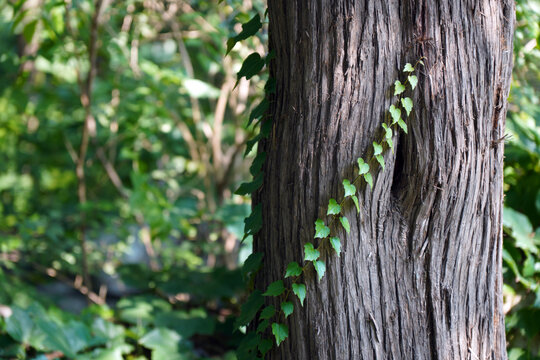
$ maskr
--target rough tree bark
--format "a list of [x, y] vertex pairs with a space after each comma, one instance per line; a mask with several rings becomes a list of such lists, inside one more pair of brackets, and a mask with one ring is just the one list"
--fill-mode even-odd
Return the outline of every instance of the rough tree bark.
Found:
[[255, 284], [260, 288], [283, 277], [287, 263], [303, 260], [303, 244], [313, 239], [315, 219], [324, 217], [329, 198], [342, 197], [341, 179], [354, 179], [356, 157], [365, 156], [371, 142], [381, 137], [380, 127], [393, 100], [391, 86], [405, 64], [426, 55], [425, 68], [419, 73], [419, 84], [413, 95], [414, 109], [408, 121], [410, 135], [395, 136], [396, 153], [386, 152], [386, 171], [376, 170], [374, 189], [360, 188], [361, 214], [357, 216], [354, 206], [345, 210], [352, 226], [349, 236], [339, 229], [344, 248], [340, 259], [328, 252], [323, 258], [327, 263], [327, 274], [319, 284], [312, 273], [307, 275], [308, 296], [303, 308], [295, 300], [295, 314], [287, 319], [290, 337], [267, 357], [273, 359], [506, 359], [501, 274], [503, 175], [503, 142], [507, 95], [511, 78], [514, 7], [512, 0], [388, 0], [268, 0], [270, 44], [276, 55], [270, 70], [278, 84], [270, 111], [273, 127], [270, 137], [259, 146], [267, 155], [263, 188], [254, 197], [256, 203], [262, 203], [264, 226], [254, 242], [254, 250], [263, 252], [265, 261]]

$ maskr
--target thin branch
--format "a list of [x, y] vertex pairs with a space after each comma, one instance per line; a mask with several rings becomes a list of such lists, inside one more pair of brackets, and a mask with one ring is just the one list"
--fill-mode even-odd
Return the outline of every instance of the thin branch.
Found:
[[229, 93], [233, 85], [233, 80], [229, 77], [223, 84], [221, 88], [220, 95], [217, 102], [214, 114], [214, 119], [212, 137], [211, 141], [212, 145], [213, 156], [214, 164], [215, 171], [218, 178], [222, 176], [221, 171], [223, 167], [222, 160], [223, 155], [221, 146], [222, 128], [228, 99]]
[[99, 305], [105, 305], [105, 298], [100, 297], [100, 296], [92, 291], [80, 281], [78, 281], [77, 276], [75, 280], [71, 280], [66, 276], [60, 273], [54, 269], [45, 267], [37, 263], [31, 263], [32, 267], [41, 272], [47, 275], [52, 278], [54, 278], [78, 291], [79, 292], [92, 302]]
[[106, 156], [104, 151], [102, 147], [97, 147], [96, 153], [98, 158], [101, 162], [109, 178], [115, 187], [124, 198], [127, 198], [128, 196], [127, 192], [120, 177], [117, 172], [113, 164], [109, 160]]
[[87, 258], [88, 250], [86, 240], [86, 215], [83, 207], [87, 201], [87, 195], [85, 175], [85, 163], [88, 150], [89, 138], [96, 136], [96, 121], [91, 112], [92, 90], [93, 81], [97, 71], [97, 67], [96, 63], [97, 57], [99, 18], [104, 0], [96, 0], [94, 13], [91, 20], [90, 37], [88, 48], [88, 53], [90, 66], [85, 83], [80, 83], [80, 101], [85, 111], [85, 115], [81, 142], [76, 164], [76, 174], [78, 181], [78, 197], [81, 208], [80, 243], [81, 249], [82, 273], [85, 285], [91, 289], [91, 282], [88, 269]]

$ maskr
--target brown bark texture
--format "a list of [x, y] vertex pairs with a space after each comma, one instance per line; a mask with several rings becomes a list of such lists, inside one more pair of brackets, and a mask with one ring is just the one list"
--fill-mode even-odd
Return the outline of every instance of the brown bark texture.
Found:
[[264, 253], [263, 267], [255, 283], [263, 291], [269, 283], [283, 278], [288, 262], [302, 262], [304, 243], [313, 240], [315, 219], [324, 219], [329, 198], [342, 199], [342, 179], [355, 179], [357, 157], [368, 158], [372, 142], [382, 138], [381, 123], [389, 118], [388, 109], [393, 102], [393, 81], [404, 78], [403, 65], [425, 56], [425, 68], [420, 67], [418, 88], [411, 93], [414, 110], [407, 119], [409, 134], [394, 135], [395, 151], [385, 151], [386, 170], [376, 167], [373, 189], [359, 185], [360, 215], [351, 204], [344, 209], [352, 227], [349, 235], [337, 228], [344, 247], [340, 258], [326, 250], [321, 257], [327, 264], [326, 276], [319, 283], [311, 270], [303, 277], [308, 289], [303, 308], [294, 296], [295, 313], [285, 321], [289, 328], [289, 338], [266, 356], [275, 359], [506, 359], [501, 272], [503, 183], [503, 141], [507, 98], [511, 78], [514, 7], [512, 0], [331, 0], [268, 0], [270, 47], [275, 53], [270, 75], [276, 79], [276, 91], [269, 114], [273, 125], [270, 137], [261, 143], [259, 151], [267, 152], [263, 187], [254, 196], [254, 204], [262, 203], [263, 227], [254, 240], [254, 250]]

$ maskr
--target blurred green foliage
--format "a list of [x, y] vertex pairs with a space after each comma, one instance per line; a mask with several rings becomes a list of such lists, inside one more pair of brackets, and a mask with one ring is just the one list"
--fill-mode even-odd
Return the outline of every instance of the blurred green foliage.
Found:
[[[264, 54], [265, 33], [237, 44], [226, 58], [227, 38], [241, 30], [241, 23], [264, 11], [262, 2], [245, 0], [206, 1], [184, 0], [175, 1], [127, 0], [101, 2], [100, 16], [95, 17], [98, 1], [82, 0], [60, 1], [0, 0], [0, 235], [0, 358], [43, 359], [63, 356], [79, 359], [232, 359], [243, 334], [232, 331], [245, 285], [238, 267], [250, 252], [250, 238], [241, 243], [245, 216], [250, 212], [249, 199], [232, 193], [248, 177], [250, 160], [242, 159], [246, 141], [255, 132], [248, 124], [250, 110], [261, 95], [264, 79], [241, 80], [233, 91], [242, 60], [255, 49]], [[509, 359], [540, 359], [540, 108], [538, 91], [540, 83], [540, 1], [517, 1], [514, 72], [507, 123], [504, 226], [504, 299]], [[80, 197], [81, 179], [75, 170], [79, 162], [84, 170], [85, 200]], [[89, 135], [88, 152], [80, 162], [84, 131]], [[84, 90], [90, 76], [93, 91]]]
[[504, 285], [503, 289], [509, 360], [540, 359], [540, 103], [539, 99], [540, 79], [540, 0], [517, 0], [516, 5], [516, 30], [514, 40], [514, 69], [507, 123], [507, 144], [505, 150], [505, 179], [504, 238], [503, 261]]
[[[242, 158], [246, 141], [253, 131], [244, 129], [251, 106], [260, 96], [264, 81], [258, 77], [241, 81], [232, 92], [242, 60], [254, 47], [264, 52], [262, 36], [235, 46], [229, 57], [225, 57], [227, 38], [241, 29], [241, 23], [261, 9], [261, 4], [242, 0], [214, 1], [64, 1], [0, 0], [0, 231], [0, 304], [5, 316], [0, 321], [0, 358], [43, 358], [59, 352], [72, 359], [152, 359], [231, 358], [241, 336], [233, 327], [244, 285], [238, 266], [250, 252], [250, 238], [240, 245], [245, 217], [250, 210], [249, 199], [232, 193], [249, 173], [249, 164]], [[88, 150], [83, 150], [85, 133], [88, 137]], [[85, 174], [78, 177], [78, 164]]]

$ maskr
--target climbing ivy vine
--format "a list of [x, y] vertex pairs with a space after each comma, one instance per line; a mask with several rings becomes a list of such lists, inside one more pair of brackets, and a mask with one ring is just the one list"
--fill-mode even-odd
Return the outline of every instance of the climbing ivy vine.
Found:
[[[321, 258], [321, 252], [329, 247], [339, 258], [342, 244], [337, 232], [340, 227], [350, 234], [350, 223], [343, 210], [347, 201], [352, 201], [359, 214], [360, 206], [356, 188], [366, 184], [373, 188], [373, 175], [378, 166], [385, 170], [385, 150], [394, 150], [393, 138], [395, 132], [401, 131], [408, 133], [406, 119], [410, 116], [413, 109], [413, 101], [409, 96], [405, 96], [407, 89], [414, 90], [419, 80], [415, 74], [419, 65], [423, 65], [423, 56], [414, 64], [406, 63], [402, 71], [405, 80], [395, 80], [393, 94], [398, 99], [388, 109], [388, 117], [382, 124], [382, 139], [373, 142], [366, 158], [358, 157], [357, 162], [358, 171], [354, 179], [343, 179], [343, 197], [339, 199], [330, 198], [327, 206], [325, 219], [316, 219], [314, 223], [314, 239], [304, 244], [304, 257], [301, 265], [298, 261], [293, 261], [288, 264], [284, 272], [284, 278], [269, 284], [264, 293], [258, 290], [253, 291], [242, 306], [241, 313], [235, 324], [239, 327], [246, 327], [258, 315], [258, 325], [256, 330], [247, 333], [238, 350], [238, 359], [263, 358], [275, 343], [278, 347], [289, 335], [289, 328], [284, 322], [295, 310], [291, 297], [293, 293], [303, 307], [307, 292], [305, 273], [312, 266], [320, 282], [326, 271], [326, 264]], [[266, 115], [270, 102], [269, 98], [275, 91], [275, 81], [270, 77], [265, 87], [265, 97], [249, 116], [248, 127], [253, 123], [261, 128], [258, 134], [247, 143], [246, 155], [250, 152], [260, 139], [268, 137], [273, 120]], [[242, 195], [251, 194], [262, 186], [264, 174], [262, 168], [267, 153], [259, 151], [252, 163], [250, 170], [253, 180], [240, 186], [236, 193]], [[243, 77], [248, 79], [262, 71], [272, 58], [272, 52], [263, 57], [257, 53], [252, 53], [244, 61], [238, 75], [238, 81]], [[238, 42], [256, 34], [263, 26], [258, 14], [242, 26], [242, 31], [227, 41], [227, 53]], [[261, 204], [257, 204], [245, 221], [244, 239], [250, 235], [255, 235], [262, 227], [262, 211]], [[251, 288], [253, 288], [253, 278], [262, 265], [262, 253], [254, 253], [244, 262], [243, 275]], [[263, 308], [265, 297], [277, 297], [280, 304], [279, 308], [269, 305]], [[268, 328], [272, 332], [273, 340], [263, 337]], [[290, 279], [290, 288], [285, 284], [284, 279]]]

